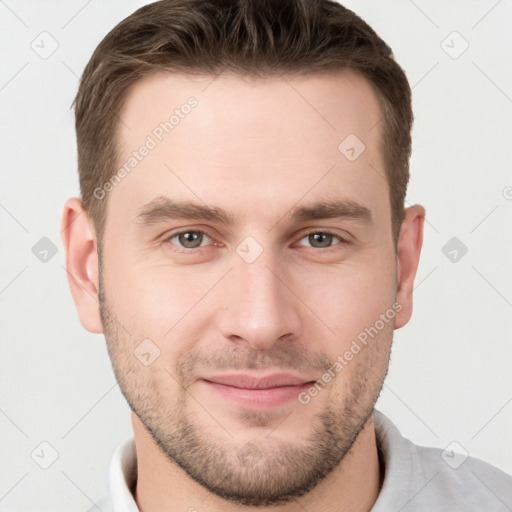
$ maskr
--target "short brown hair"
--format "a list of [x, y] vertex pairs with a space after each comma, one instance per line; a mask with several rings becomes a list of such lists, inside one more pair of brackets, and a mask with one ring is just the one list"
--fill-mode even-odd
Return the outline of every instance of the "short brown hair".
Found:
[[346, 69], [357, 72], [371, 83], [380, 101], [383, 122], [382, 139], [386, 174], [390, 191], [393, 237], [397, 241], [404, 214], [404, 202], [408, 182], [412, 123], [411, 90], [404, 72], [394, 59], [390, 48], [365, 21], [338, 3], [326, 0], [162, 0], [140, 8], [116, 26], [99, 44], [84, 71], [74, 103], [75, 109], [79, 175], [83, 206], [93, 221], [100, 241], [104, 230], [106, 200], [98, 199], [93, 191], [108, 181], [116, 171], [117, 159], [116, 133], [120, 120], [119, 116], [129, 89], [136, 81], [162, 70], [195, 74], [218, 74], [225, 70], [246, 76], [270, 76], [285, 73], [308, 74]]

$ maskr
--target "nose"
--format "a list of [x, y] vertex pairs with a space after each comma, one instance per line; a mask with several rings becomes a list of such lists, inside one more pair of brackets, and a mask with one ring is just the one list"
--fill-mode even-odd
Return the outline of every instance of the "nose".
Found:
[[293, 339], [301, 336], [302, 322], [299, 309], [299, 302], [290, 289], [284, 272], [280, 271], [273, 258], [261, 255], [256, 262], [248, 263], [235, 255], [234, 266], [223, 283], [222, 298], [222, 307], [218, 317], [220, 331], [226, 338], [238, 343], [246, 343], [254, 349], [259, 350], [269, 350], [277, 340], [285, 338]]

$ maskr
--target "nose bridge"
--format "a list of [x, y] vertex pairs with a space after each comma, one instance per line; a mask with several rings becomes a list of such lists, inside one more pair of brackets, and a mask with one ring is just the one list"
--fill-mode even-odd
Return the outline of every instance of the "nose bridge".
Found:
[[301, 328], [301, 321], [296, 302], [283, 283], [281, 279], [277, 277], [280, 273], [276, 256], [269, 251], [264, 251], [253, 261], [247, 260], [235, 254], [232, 270], [222, 292], [224, 297], [223, 313], [220, 327], [226, 337], [239, 340], [243, 339], [254, 348], [262, 350], [270, 348], [275, 341], [285, 335], [298, 336]]

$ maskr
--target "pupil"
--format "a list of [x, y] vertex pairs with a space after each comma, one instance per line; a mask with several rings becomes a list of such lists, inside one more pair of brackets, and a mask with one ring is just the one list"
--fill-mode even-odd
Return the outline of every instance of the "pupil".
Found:
[[331, 245], [332, 241], [332, 235], [331, 235], [324, 233], [317, 233], [309, 235], [309, 241], [313, 247], [328, 247]]

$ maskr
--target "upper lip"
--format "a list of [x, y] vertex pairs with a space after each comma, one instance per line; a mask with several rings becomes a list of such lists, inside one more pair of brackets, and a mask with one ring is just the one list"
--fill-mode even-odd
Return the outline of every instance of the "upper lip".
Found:
[[288, 373], [276, 373], [263, 376], [257, 376], [246, 374], [234, 373], [236, 374], [229, 374], [217, 375], [209, 377], [204, 377], [203, 380], [232, 387], [248, 389], [267, 389], [285, 386], [297, 386], [312, 382], [312, 380], [304, 378]]

